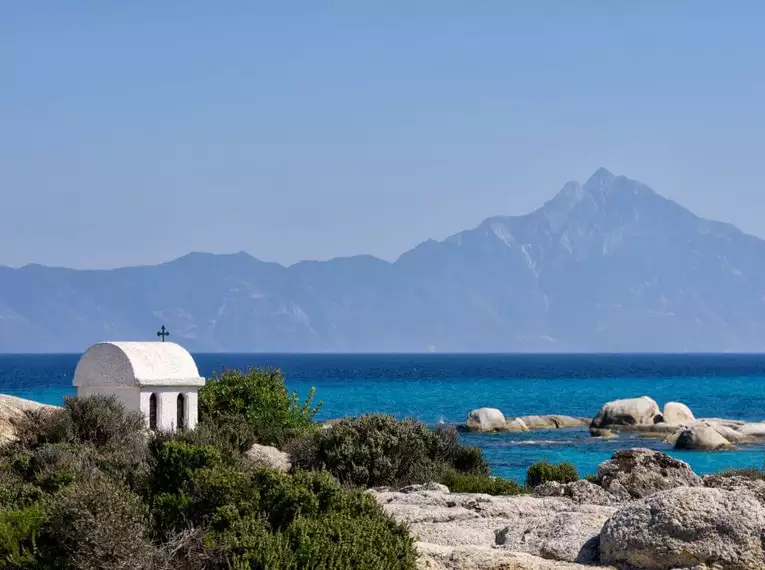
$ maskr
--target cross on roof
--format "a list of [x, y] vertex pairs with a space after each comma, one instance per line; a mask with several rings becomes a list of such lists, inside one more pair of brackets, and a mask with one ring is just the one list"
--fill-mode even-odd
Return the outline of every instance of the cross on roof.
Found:
[[162, 342], [165, 342], [165, 337], [170, 336], [170, 334], [166, 329], [166, 328], [163, 324], [160, 331], [156, 333], [158, 337], [161, 337]]

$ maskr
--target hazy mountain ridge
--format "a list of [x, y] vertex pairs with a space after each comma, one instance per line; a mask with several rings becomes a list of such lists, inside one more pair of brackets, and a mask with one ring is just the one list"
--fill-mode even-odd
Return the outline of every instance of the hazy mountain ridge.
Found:
[[19, 269], [0, 268], [0, 351], [78, 351], [101, 339], [151, 339], [159, 324], [167, 324], [175, 340], [196, 351], [655, 351], [760, 351], [765, 345], [765, 241], [745, 234], [731, 225], [702, 219], [644, 185], [601, 169], [583, 185], [571, 181], [541, 208], [525, 216], [496, 216], [442, 241], [426, 240], [391, 264], [368, 255], [286, 266], [262, 262], [247, 254], [219, 255], [196, 253], [156, 266], [90, 272], [30, 266]]

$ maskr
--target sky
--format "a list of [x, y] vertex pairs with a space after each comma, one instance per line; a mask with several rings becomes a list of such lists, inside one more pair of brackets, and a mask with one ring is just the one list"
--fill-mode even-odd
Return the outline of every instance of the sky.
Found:
[[570, 179], [584, 181], [600, 166], [643, 182], [700, 215], [736, 224], [743, 230], [765, 238], [762, 171], [765, 166], [765, 2], [692, 0], [588, 1], [435, 0], [368, 2], [349, 1], [217, 2], [186, 1], [0, 2], [0, 265], [17, 266], [33, 263], [84, 269], [159, 263], [193, 251], [248, 252], [261, 259], [283, 263], [368, 253], [391, 260], [427, 238], [442, 239], [494, 215], [525, 214], [542, 205]]

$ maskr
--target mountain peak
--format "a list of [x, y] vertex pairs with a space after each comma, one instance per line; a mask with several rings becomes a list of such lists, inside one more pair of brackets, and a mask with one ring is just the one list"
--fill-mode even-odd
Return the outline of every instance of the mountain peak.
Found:
[[584, 185], [586, 189], [604, 188], [609, 186], [616, 180], [616, 176], [604, 167], [601, 167], [590, 177]]

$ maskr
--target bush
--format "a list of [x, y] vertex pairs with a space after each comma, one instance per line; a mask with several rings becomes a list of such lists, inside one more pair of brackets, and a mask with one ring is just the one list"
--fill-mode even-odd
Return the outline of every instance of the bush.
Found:
[[483, 475], [466, 474], [458, 472], [454, 470], [448, 470], [440, 481], [449, 488], [451, 492], [460, 493], [482, 493], [492, 495], [518, 495], [526, 493], [528, 491], [516, 483], [510, 480]]
[[66, 567], [81, 570], [97, 570], [105, 568], [140, 570], [153, 551], [147, 535], [147, 511], [140, 498], [123, 487], [100, 477], [88, 482], [72, 485], [54, 497], [50, 512], [50, 520], [41, 534], [41, 546], [44, 550], [43, 558], [50, 561], [67, 561]]
[[529, 467], [527, 471], [526, 486], [531, 489], [543, 483], [550, 482], [557, 482], [562, 484], [574, 482], [579, 480], [579, 476], [575, 468], [572, 464], [568, 463], [553, 464], [547, 461], [540, 461]]
[[754, 467], [746, 467], [748, 468], [727, 469], [719, 473], [719, 476], [726, 477], [743, 477], [752, 480], [765, 480], [765, 470]]
[[379, 415], [366, 415], [356, 419], [344, 419], [332, 427], [291, 443], [288, 447], [294, 466], [298, 468], [329, 471], [343, 483], [365, 487], [388, 486], [400, 486], [438, 480], [447, 468], [458, 468], [464, 472], [488, 475], [488, 465], [480, 451], [462, 447], [456, 440], [456, 430], [446, 429], [432, 431], [420, 422], [409, 419], [398, 421], [393, 416]]
[[199, 408], [201, 422], [213, 422], [224, 426], [229, 425], [239, 426], [239, 431], [245, 430], [246, 434], [263, 444], [280, 446], [293, 437], [316, 429], [314, 419], [321, 406], [312, 406], [314, 391], [301, 403], [296, 393], [290, 393], [285, 385], [283, 372], [276, 370], [265, 370], [250, 368], [245, 372], [237, 370], [229, 370], [212, 376], [199, 393]]
[[34, 568], [37, 553], [36, 544], [37, 536], [46, 519], [46, 515], [42, 504], [38, 503], [19, 510], [0, 510], [0, 560], [6, 563], [5, 567], [18, 568]]

